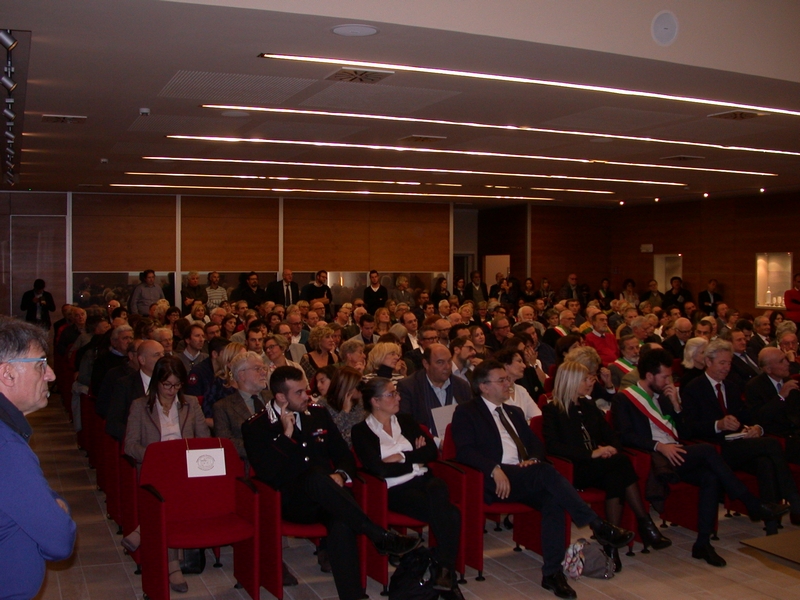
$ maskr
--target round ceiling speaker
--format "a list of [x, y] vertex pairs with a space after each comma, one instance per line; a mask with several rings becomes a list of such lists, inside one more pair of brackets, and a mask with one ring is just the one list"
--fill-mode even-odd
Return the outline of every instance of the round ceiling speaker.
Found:
[[671, 12], [666, 10], [658, 13], [653, 19], [651, 26], [652, 37], [656, 43], [662, 46], [668, 46], [672, 44], [678, 35], [678, 21], [675, 15]]

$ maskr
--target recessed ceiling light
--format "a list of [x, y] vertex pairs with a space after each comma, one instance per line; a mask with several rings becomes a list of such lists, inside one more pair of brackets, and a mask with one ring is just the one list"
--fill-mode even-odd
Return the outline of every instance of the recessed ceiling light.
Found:
[[681, 102], [685, 103], [762, 111], [793, 116], [800, 116], [800, 111], [717, 100], [680, 96], [635, 90], [529, 78], [494, 74], [482, 73], [427, 67], [365, 61], [346, 60], [323, 57], [314, 57], [266, 53], [262, 53], [258, 57], [271, 59], [355, 67], [384, 69], [468, 78], [564, 88], [612, 94], [622, 96], [640, 97]]
[[350, 37], [364, 37], [377, 34], [379, 30], [374, 26], [363, 24], [345, 24], [336, 26], [332, 30], [333, 33], [341, 36]]
[[362, 119], [466, 127], [549, 134], [588, 137], [592, 143], [602, 143], [617, 140], [687, 146], [732, 151], [740, 151], [791, 156], [800, 156], [800, 152], [754, 147], [738, 146], [670, 139], [572, 130], [565, 130], [525, 126], [453, 121], [440, 119], [429, 119], [388, 115], [299, 109], [291, 108], [204, 104], [203, 108], [304, 115]]
[[619, 205], [622, 206], [625, 204], [625, 201], [621, 201], [623, 200], [619, 201]]
[[482, 151], [427, 148], [370, 144], [361, 144], [338, 142], [327, 142], [307, 140], [296, 140], [210, 136], [178, 135], [166, 135], [170, 139], [174, 139], [231, 143], [246, 143], [309, 146], [314, 147], [341, 148], [436, 154], [534, 160], [558, 162], [620, 166], [630, 167], [696, 171], [716, 173], [762, 176], [777, 176], [776, 173], [707, 168], [645, 163], [638, 163], [582, 158], [573, 158], [538, 155], [530, 155]]
[[704, 198], [708, 198], [709, 196], [709, 194], [708, 193], [704, 193], [703, 196]]
[[760, 188], [760, 193], [764, 193], [765, 192], [765, 188]]
[[225, 110], [220, 113], [222, 117], [235, 118], [245, 118], [250, 116], [250, 114], [244, 110], [232, 109], [230, 110]]
[[249, 164], [331, 168], [354, 169], [366, 169], [424, 173], [436, 173], [470, 175], [483, 175], [503, 177], [518, 177], [525, 178], [614, 183], [624, 183], [646, 185], [656, 185], [688, 187], [685, 183], [664, 181], [625, 179], [547, 174], [483, 171], [460, 169], [420, 168], [414, 167], [378, 165], [367, 165], [269, 160], [217, 158], [183, 157], [143, 156], [144, 160], [199, 162], [234, 164]]
[[659, 202], [660, 200], [657, 196], [654, 200], [655, 202]]
[[323, 194], [394, 196], [408, 197], [473, 198], [490, 200], [501, 199], [536, 201], [558, 201], [554, 198], [515, 196], [500, 196], [457, 194], [445, 194], [410, 192], [396, 192], [361, 190], [330, 190], [308, 189], [276, 188], [221, 186], [166, 185], [150, 184], [131, 184], [111, 183], [111, 187], [178, 189], [241, 191], [252, 191], [261, 192], [284, 193]]

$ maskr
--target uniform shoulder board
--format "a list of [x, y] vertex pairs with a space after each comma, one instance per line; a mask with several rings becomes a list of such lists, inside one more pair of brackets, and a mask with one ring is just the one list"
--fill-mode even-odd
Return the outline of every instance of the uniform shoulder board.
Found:
[[249, 423], [254, 421], [265, 415], [268, 412], [266, 408], [265, 408], [257, 412], [251, 416], [247, 419], [246, 419], [245, 423]]

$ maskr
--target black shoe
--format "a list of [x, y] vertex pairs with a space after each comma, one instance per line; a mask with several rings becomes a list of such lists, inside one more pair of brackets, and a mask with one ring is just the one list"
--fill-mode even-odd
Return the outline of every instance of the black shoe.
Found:
[[604, 551], [606, 555], [613, 559], [614, 563], [614, 572], [617, 573], [622, 570], [622, 565], [621, 560], [618, 549], [610, 546], [604, 546]]
[[373, 542], [378, 552], [383, 555], [401, 556], [416, 549], [422, 542], [421, 538], [397, 534], [397, 533], [389, 531], [385, 531], [378, 540], [374, 540]]
[[723, 567], [727, 564], [725, 560], [717, 554], [714, 548], [710, 544], [700, 545], [695, 544], [692, 548], [692, 557], [698, 559], [703, 559], [709, 564], [716, 567]]
[[509, 515], [508, 515], [504, 518], [503, 523], [504, 527], [508, 530], [512, 530], [514, 526], [513, 521], [512, 522]]
[[331, 573], [332, 569], [330, 561], [327, 550], [322, 549], [318, 549], [317, 554], [317, 561], [320, 568], [323, 573]]
[[290, 572], [285, 562], [282, 563], [283, 577], [283, 587], [297, 586], [298, 582], [297, 578]]
[[453, 570], [442, 565], [437, 564], [434, 568], [432, 576], [433, 588], [440, 591], [448, 591], [453, 589], [455, 585], [455, 574]]
[[620, 548], [626, 545], [635, 537], [633, 532], [613, 525], [605, 520], [599, 520], [597, 523], [591, 526], [593, 532], [598, 543], [605, 546], [607, 545], [616, 548]]
[[759, 505], [758, 509], [749, 515], [752, 521], [777, 521], [790, 510], [790, 506], [786, 504], [773, 503], [767, 502], [763, 502]]
[[651, 547], [656, 550], [660, 550], [668, 547], [672, 544], [671, 540], [662, 535], [658, 528], [649, 516], [638, 519], [638, 525], [639, 533], [645, 548]]
[[465, 600], [465, 599], [459, 587], [457, 585], [451, 590], [443, 591], [439, 591], [439, 598], [442, 600]]
[[569, 599], [577, 598], [577, 594], [574, 589], [570, 587], [562, 570], [550, 575], [543, 576], [542, 583], [543, 588], [553, 592], [557, 597]]

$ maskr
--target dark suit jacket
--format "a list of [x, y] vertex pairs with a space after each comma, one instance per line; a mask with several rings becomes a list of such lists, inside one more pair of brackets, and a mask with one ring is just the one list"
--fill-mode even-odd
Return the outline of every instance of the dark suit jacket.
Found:
[[[503, 452], [502, 443], [499, 431], [492, 415], [482, 398], [478, 397], [458, 406], [454, 415], [451, 430], [456, 449], [456, 457], [458, 461], [481, 471], [484, 476], [484, 489], [486, 502], [492, 502], [495, 498], [495, 484], [491, 474], [494, 468], [502, 463]], [[544, 446], [531, 430], [520, 408], [510, 405], [504, 405], [504, 409], [531, 458], [544, 459]]]
[[728, 377], [733, 380], [737, 381], [741, 386], [745, 386], [746, 383], [758, 375], [758, 372], [738, 355], [734, 354], [732, 357], [732, 361], [731, 370]]
[[411, 472], [414, 464], [419, 463], [425, 464], [436, 461], [438, 457], [438, 451], [435, 443], [431, 437], [424, 434], [422, 430], [411, 415], [397, 413], [397, 418], [402, 434], [414, 448], [416, 439], [422, 436], [426, 438], [426, 446], [410, 451], [404, 452], [405, 461], [401, 463], [383, 463], [381, 456], [380, 440], [370, 428], [365, 420], [353, 426], [351, 433], [354, 451], [367, 471], [382, 479], [401, 476]]
[[762, 373], [749, 381], [745, 387], [745, 402], [755, 419], [764, 429], [767, 434], [785, 436], [800, 431], [800, 391], [795, 390], [791, 392], [786, 400], [780, 397], [774, 384], [766, 373]]
[[684, 349], [685, 347], [680, 341], [675, 334], [665, 339], [661, 344], [663, 348], [670, 352], [673, 358], [683, 360], [684, 356]]
[[[400, 413], [411, 414], [418, 423], [426, 426], [434, 436], [443, 436], [445, 432], [437, 432], [432, 416], [431, 409], [441, 406], [428, 380], [426, 371], [423, 369], [399, 381], [397, 385], [397, 389], [401, 396], [400, 407]], [[470, 384], [457, 376], [451, 375], [446, 393], [446, 406], [454, 402], [458, 404], [469, 401], [472, 396]]]
[[[283, 279], [268, 283], [266, 290], [266, 299], [281, 305], [286, 306], [288, 305], [285, 297], [285, 289]], [[297, 303], [300, 299], [300, 293], [298, 284], [293, 280], [290, 284], [292, 303]]]
[[97, 357], [92, 368], [91, 379], [90, 392], [96, 396], [98, 395], [105, 377], [109, 371], [117, 367], [128, 364], [128, 359], [126, 355], [121, 355], [115, 354], [110, 349]]
[[[240, 457], [245, 461], [246, 455], [242, 433], [242, 424], [252, 416], [243, 398], [238, 391], [220, 400], [213, 405], [214, 423], [214, 432], [216, 437], [231, 439]], [[262, 401], [266, 405], [267, 401], [262, 397]]]
[[127, 363], [111, 369], [107, 372], [96, 394], [96, 398], [95, 409], [96, 413], [104, 419], [106, 419], [110, 403], [113, 396], [114, 388], [117, 381], [137, 371]]
[[272, 421], [274, 414], [270, 407], [243, 423], [242, 432], [247, 457], [254, 470], [258, 479], [279, 490], [290, 484], [310, 467], [320, 467], [332, 473], [337, 470], [343, 470], [351, 477], [355, 476], [356, 470], [353, 456], [326, 408], [322, 406], [309, 405], [306, 413], [300, 413], [301, 431], [296, 428], [291, 439], [284, 435], [280, 420]]
[[[624, 393], [621, 392], [615, 395], [612, 404], [612, 412], [616, 432], [623, 446], [635, 448], [647, 452], [654, 451], [654, 444], [649, 420], [628, 398]], [[671, 416], [675, 422], [677, 431], [680, 438], [685, 438], [687, 433], [684, 417], [685, 410], [679, 414], [675, 412], [668, 398], [661, 396], [658, 400], [662, 414]]]
[[107, 413], [106, 432], [118, 441], [122, 442], [125, 434], [130, 408], [134, 400], [145, 395], [143, 384], [138, 370], [116, 381], [112, 391]]
[[723, 301], [723, 298], [721, 294], [715, 292], [712, 301], [710, 293], [706, 290], [699, 293], [698, 298], [699, 309], [709, 315], [716, 316], [715, 308], [716, 310], [715, 304]]
[[[606, 420], [604, 415], [594, 402], [586, 399], [580, 399], [578, 405], [571, 405], [569, 413], [561, 409], [553, 402], [548, 402], [543, 409], [543, 435], [548, 454], [556, 455], [575, 461], [592, 461], [592, 451], [585, 447], [581, 424], [582, 422], [596, 446], [610, 446], [619, 447], [619, 441]], [[583, 414], [583, 420], [578, 413], [578, 409]]]
[[45, 303], [41, 311], [41, 319], [37, 322], [36, 317], [36, 313], [37, 303], [34, 302], [35, 295], [34, 290], [29, 290], [24, 293], [21, 300], [20, 310], [26, 311], [25, 321], [34, 323], [38, 322], [44, 325], [49, 329], [51, 324], [50, 313], [57, 310], [52, 296], [48, 291], [43, 291], [41, 298]]
[[764, 341], [758, 334], [754, 333], [749, 342], [748, 341], [747, 351], [753, 360], [757, 362], [758, 360], [758, 355], [761, 349], [762, 349], [767, 345]]
[[[722, 442], [727, 432], [715, 433], [715, 422], [725, 416], [718, 403], [716, 391], [706, 376], [701, 376], [689, 383], [685, 389], [681, 389], [681, 397], [683, 409], [683, 416], [687, 425], [689, 437], [702, 439], [714, 442]], [[742, 387], [737, 383], [729, 379], [723, 382], [727, 407], [727, 414], [733, 415], [744, 425], [753, 424], [750, 413], [742, 399]]]
[[[471, 281], [466, 284], [464, 294], [465, 301], [468, 300], [475, 301], [474, 296], [474, 287]], [[479, 287], [485, 300], [488, 301], [489, 297], [488, 290], [485, 282], [480, 282]], [[477, 305], [475, 309], [476, 314], [477, 312]]]
[[378, 308], [385, 306], [388, 299], [388, 290], [383, 285], [379, 285], [378, 290], [373, 290], [371, 286], [367, 286], [364, 290], [363, 295], [363, 299], [368, 313], [373, 315]]

